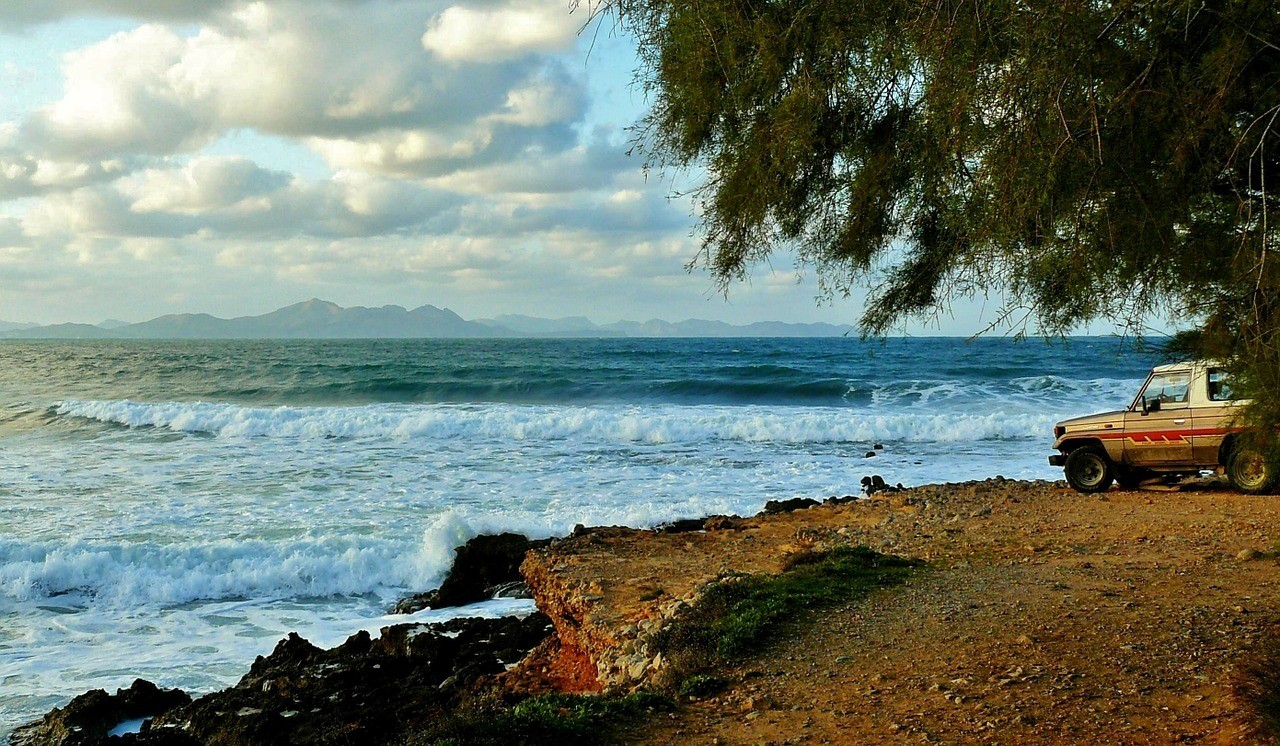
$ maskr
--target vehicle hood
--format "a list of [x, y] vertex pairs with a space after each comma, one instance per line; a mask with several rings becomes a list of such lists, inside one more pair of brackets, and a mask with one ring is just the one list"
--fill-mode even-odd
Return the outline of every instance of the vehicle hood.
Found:
[[1114, 423], [1122, 420], [1127, 410], [1117, 410], [1089, 415], [1064, 420], [1057, 423], [1057, 427], [1065, 427], [1068, 432], [1102, 425], [1108, 423]]

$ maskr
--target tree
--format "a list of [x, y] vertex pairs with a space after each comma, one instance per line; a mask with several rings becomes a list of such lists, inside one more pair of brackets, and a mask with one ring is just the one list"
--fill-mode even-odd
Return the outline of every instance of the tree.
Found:
[[953, 297], [998, 291], [1008, 298], [1007, 319], [1048, 335], [1066, 333], [1088, 319], [1105, 318], [1139, 331], [1152, 315], [1184, 319], [1199, 332], [1198, 352], [1228, 357], [1275, 422], [1280, 422], [1280, 208], [1280, 4], [1267, 0], [602, 0], [591, 11], [610, 15], [639, 40], [640, 78], [653, 103], [639, 139], [653, 166], [704, 168], [708, 178], [700, 188], [702, 251], [697, 259], [725, 289], [783, 246], [815, 269], [824, 293], [841, 295], [862, 284], [872, 292], [860, 325], [865, 333], [882, 334], [907, 317], [938, 312]]

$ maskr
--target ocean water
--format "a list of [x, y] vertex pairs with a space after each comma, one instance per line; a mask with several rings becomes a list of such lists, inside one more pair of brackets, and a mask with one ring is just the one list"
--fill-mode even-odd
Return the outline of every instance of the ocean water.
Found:
[[[510, 530], [541, 536], [567, 532], [575, 523], [643, 526], [714, 513], [755, 513], [767, 500], [857, 493], [861, 477], [872, 473], [909, 485], [990, 477], [1059, 478], [1046, 461], [1055, 420], [1127, 404], [1155, 357], [1113, 339], [1087, 338], [1049, 344], [1036, 340], [897, 339], [880, 342], [841, 339], [168, 342], [0, 342], [0, 735], [87, 689], [126, 686], [138, 676], [200, 694], [232, 683], [290, 630], [325, 645], [388, 623], [385, 610], [396, 598], [437, 585], [456, 545], [479, 532]], [[529, 602], [495, 601], [472, 613], [527, 612]]]

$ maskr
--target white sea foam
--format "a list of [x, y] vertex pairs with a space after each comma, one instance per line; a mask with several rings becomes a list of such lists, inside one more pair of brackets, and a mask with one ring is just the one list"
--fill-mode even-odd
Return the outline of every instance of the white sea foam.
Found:
[[116, 424], [134, 428], [145, 427], [226, 438], [277, 438], [300, 439], [334, 438], [414, 440], [486, 440], [527, 441], [583, 439], [605, 442], [665, 444], [714, 440], [787, 443], [859, 442], [870, 440], [901, 440], [919, 442], [946, 442], [1041, 437], [1062, 417], [1054, 399], [1042, 397], [1031, 405], [986, 406], [980, 411], [957, 411], [928, 407], [938, 391], [930, 388], [917, 393], [920, 406], [905, 408], [808, 408], [765, 406], [715, 407], [548, 406], [493, 405], [374, 405], [350, 407], [262, 408], [210, 403], [142, 403], [127, 401], [66, 401], [55, 409], [62, 416]]
[[454, 540], [432, 530], [418, 547], [388, 540], [329, 538], [282, 542], [224, 539], [187, 541], [179, 545], [113, 541], [28, 542], [12, 538], [0, 539], [0, 596], [21, 601], [60, 597], [101, 606], [128, 607], [178, 604], [201, 600], [252, 597], [320, 596], [374, 592], [382, 589], [419, 587], [440, 577], [449, 565]]

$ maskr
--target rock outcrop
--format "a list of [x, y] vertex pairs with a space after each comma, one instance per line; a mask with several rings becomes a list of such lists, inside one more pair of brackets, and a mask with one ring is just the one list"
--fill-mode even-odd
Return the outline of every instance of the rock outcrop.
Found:
[[650, 530], [615, 528], [580, 531], [529, 552], [521, 568], [540, 609], [555, 624], [556, 636], [521, 666], [520, 676], [536, 668], [561, 692], [626, 692], [649, 682], [662, 682], [666, 664], [655, 638], [683, 609], [695, 603], [709, 585], [738, 573], [779, 573], [793, 555], [848, 543], [842, 535], [828, 529], [834, 514], [842, 527], [876, 526], [897, 513], [915, 512], [914, 501], [843, 496], [824, 501], [800, 499], [772, 503], [762, 514], [751, 518], [719, 516], [706, 520], [699, 532], [687, 524]]
[[[11, 736], [9, 741], [12, 746], [94, 746], [107, 743], [112, 730], [129, 721], [154, 717], [191, 702], [191, 697], [178, 689], [163, 690], [150, 682], [138, 678], [129, 688], [117, 690], [115, 694], [108, 694], [105, 690], [95, 689], [75, 697], [64, 707], [54, 709], [39, 720], [17, 729]], [[114, 737], [112, 743], [132, 742], [154, 744], [164, 743], [159, 739], [144, 739], [131, 735], [127, 738]]]
[[[267, 746], [288, 744], [393, 742], [446, 716], [485, 682], [508, 670], [548, 637], [552, 627], [546, 617], [536, 613], [524, 618], [458, 619], [436, 624], [405, 624], [383, 628], [376, 639], [362, 631], [334, 649], [322, 650], [294, 633], [280, 642], [270, 656], [260, 657], [234, 687], [193, 700], [181, 691], [161, 691], [143, 680], [113, 696], [96, 689], [14, 733], [13, 746], [96, 746], [109, 744]], [[108, 739], [110, 729], [132, 718], [147, 718], [139, 733]]]
[[531, 597], [519, 569], [527, 550], [547, 545], [549, 540], [532, 540], [522, 535], [511, 533], [476, 536], [457, 549], [452, 568], [439, 588], [405, 598], [395, 605], [393, 613], [410, 614], [427, 608], [436, 609], [462, 606], [497, 597], [524, 598]]
[[791, 512], [806, 509], [820, 504], [819, 501], [809, 498], [792, 498], [785, 500], [771, 500], [767, 501], [762, 511], [763, 514], [775, 514]]

